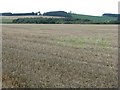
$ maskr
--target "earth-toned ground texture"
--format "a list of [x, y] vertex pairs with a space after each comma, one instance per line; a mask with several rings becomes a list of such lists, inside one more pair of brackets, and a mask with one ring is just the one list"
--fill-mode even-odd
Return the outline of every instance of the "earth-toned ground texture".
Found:
[[29, 25], [21, 24], [17, 25], [11, 24], [12, 25], [5, 24], [7, 25], [3, 25], [3, 45], [2, 47], [3, 51], [2, 55], [3, 59], [3, 77], [2, 79], [3, 83], [3, 87], [16, 87], [43, 88], [49, 87], [52, 88], [71, 88], [69, 87], [76, 88], [88, 88], [92, 87], [96, 88], [100, 88], [104, 87], [109, 88], [117, 87], [118, 85], [118, 74], [117, 76], [118, 68], [118, 42], [118, 34], [117, 25], [61, 25], [41, 25], [32, 25], [34, 24]]

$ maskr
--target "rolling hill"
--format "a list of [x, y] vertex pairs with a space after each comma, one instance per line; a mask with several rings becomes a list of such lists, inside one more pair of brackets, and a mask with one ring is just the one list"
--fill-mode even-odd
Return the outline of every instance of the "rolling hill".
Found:
[[[90, 21], [89, 24], [92, 23], [98, 24], [96, 23], [100, 24], [100, 23], [104, 24], [105, 22], [105, 24], [117, 21], [117, 17], [103, 16], [95, 16], [80, 14], [75, 14], [71, 13], [71, 16], [72, 17], [67, 17], [73, 19], [74, 20], [78, 20], [76, 19], [83, 20], [89, 20]], [[13, 23], [13, 20], [20, 18], [42, 18], [40, 17], [45, 18], [62, 18], [60, 17], [56, 16], [58, 17], [54, 16], [43, 16], [39, 15], [41, 16], [32, 16], [34, 17], [30, 16], [27, 16], [23, 17], [25, 16], [20, 17], [16, 16], [2, 16], [1, 15], [2, 19], [3, 22], [1, 23]], [[70, 13], [68, 13], [69, 14], [70, 16]]]
[[80, 14], [72, 14], [73, 19], [74, 18], [83, 19], [88, 19], [94, 22], [96, 22], [100, 23], [105, 22], [116, 21], [117, 19], [117, 17], [113, 17], [105, 16], [93, 16]]

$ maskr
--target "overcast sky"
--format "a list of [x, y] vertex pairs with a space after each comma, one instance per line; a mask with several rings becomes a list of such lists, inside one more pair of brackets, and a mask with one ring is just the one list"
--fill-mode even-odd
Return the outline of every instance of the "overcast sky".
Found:
[[74, 13], [90, 15], [102, 15], [104, 13], [118, 13], [118, 3], [120, 0], [0, 0], [0, 13], [5, 12], [10, 12], [14, 13], [21, 12], [35, 12], [40, 11], [42, 13], [49, 11], [56, 11], [60, 10], [63, 11], [68, 11], [66, 12], [72, 11]]

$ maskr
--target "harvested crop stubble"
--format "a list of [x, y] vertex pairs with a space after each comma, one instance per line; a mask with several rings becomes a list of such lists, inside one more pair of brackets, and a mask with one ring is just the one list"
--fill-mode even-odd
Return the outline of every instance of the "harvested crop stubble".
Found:
[[[110, 87], [111, 88], [116, 87], [118, 86], [117, 65], [118, 62], [117, 57], [118, 59], [117, 50], [118, 52], [117, 45], [117, 26], [115, 25], [62, 25], [56, 24], [58, 25], [41, 25], [36, 25], [32, 24], [34, 25], [3, 25], [3, 81], [3, 87], [28, 87], [32, 88], [36, 87], [40, 88], [40, 87], [44, 88], [49, 87], [53, 88], [56, 87], [56, 88], [61, 87], [77, 87], [84, 88], [84, 87], [88, 88], [92, 87], [97, 88], [102, 88], [102, 87], [106, 88]], [[13, 84], [9, 83], [7, 82], [13, 82]]]

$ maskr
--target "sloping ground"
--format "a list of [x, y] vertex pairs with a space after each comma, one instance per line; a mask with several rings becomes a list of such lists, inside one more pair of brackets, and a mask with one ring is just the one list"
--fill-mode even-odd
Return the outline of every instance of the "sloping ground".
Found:
[[118, 61], [117, 48], [117, 34], [117, 26], [106, 25], [3, 25], [3, 48], [2, 46], [3, 52], [3, 87], [18, 87], [41, 88], [39, 87], [45, 88], [47, 87], [52, 88], [56, 87], [57, 88], [61, 87], [66, 88], [64, 87], [88, 88], [92, 87], [97, 88], [95, 87], [104, 88], [113, 88], [118, 86], [118, 74], [117, 76], [118, 70], [117, 65]]
[[87, 19], [91, 20], [95, 22], [105, 22], [108, 21], [106, 22], [117, 20], [117, 18], [115, 17], [101, 16], [92, 16], [88, 15], [76, 14], [72, 14], [73, 19], [74, 18]]

